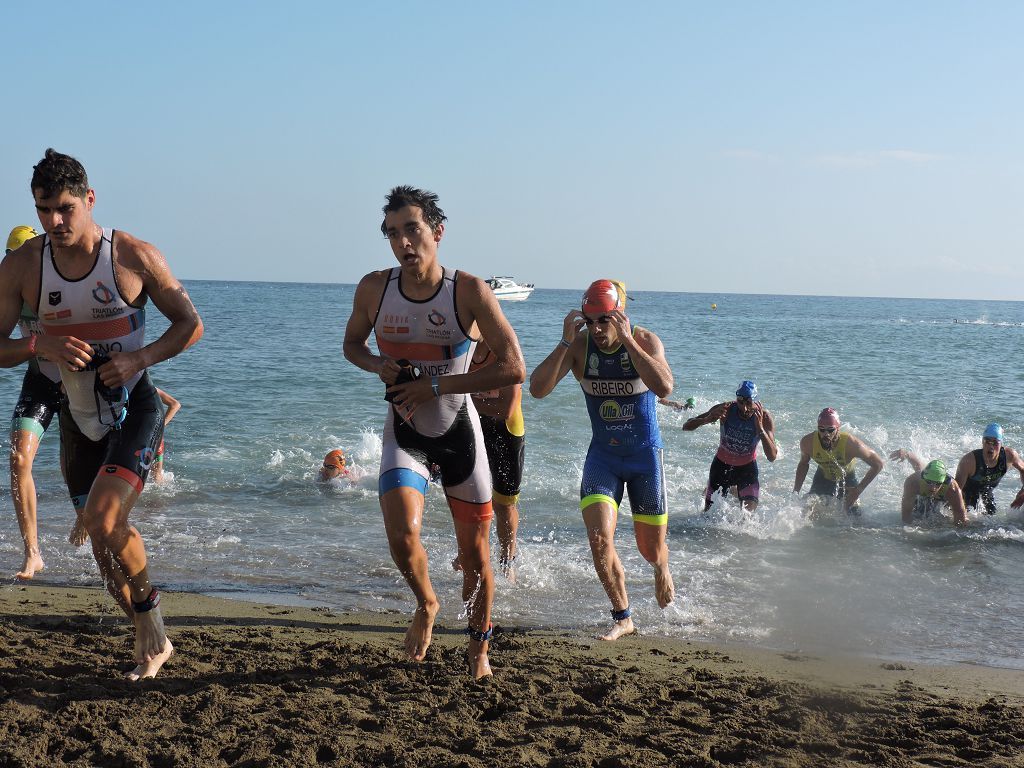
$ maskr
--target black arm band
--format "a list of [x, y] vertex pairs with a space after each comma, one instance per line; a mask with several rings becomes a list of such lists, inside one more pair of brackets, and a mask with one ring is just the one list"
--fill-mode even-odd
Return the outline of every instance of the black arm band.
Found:
[[144, 601], [138, 602], [132, 601], [132, 607], [135, 613], [140, 613], [147, 612], [158, 606], [160, 601], [160, 596], [157, 589], [153, 588], [150, 594]]

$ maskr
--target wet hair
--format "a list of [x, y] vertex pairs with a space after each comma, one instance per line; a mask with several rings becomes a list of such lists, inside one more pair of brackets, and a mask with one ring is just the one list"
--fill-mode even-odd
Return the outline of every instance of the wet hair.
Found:
[[[386, 197], [387, 202], [382, 210], [385, 215], [409, 206], [419, 207], [422, 212], [423, 218], [432, 231], [436, 231], [437, 227], [445, 221], [447, 217], [437, 203], [438, 194], [406, 185], [401, 185], [393, 188]], [[381, 232], [387, 237], [386, 225], [382, 221]]]
[[51, 198], [65, 191], [79, 198], [85, 198], [90, 186], [85, 169], [77, 159], [48, 148], [43, 159], [34, 167], [30, 190], [35, 194], [38, 190], [42, 198]]

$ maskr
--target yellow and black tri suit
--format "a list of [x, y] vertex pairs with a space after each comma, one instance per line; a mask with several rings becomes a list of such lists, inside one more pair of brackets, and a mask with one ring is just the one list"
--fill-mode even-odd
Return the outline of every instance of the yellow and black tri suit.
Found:
[[813, 447], [811, 457], [817, 465], [809, 492], [811, 494], [844, 498], [847, 488], [856, 486], [859, 482], [853, 470], [853, 466], [856, 460], [847, 456], [847, 447], [850, 435], [844, 432], [840, 433], [831, 449], [825, 449], [821, 442], [819, 433], [815, 431], [813, 435]]

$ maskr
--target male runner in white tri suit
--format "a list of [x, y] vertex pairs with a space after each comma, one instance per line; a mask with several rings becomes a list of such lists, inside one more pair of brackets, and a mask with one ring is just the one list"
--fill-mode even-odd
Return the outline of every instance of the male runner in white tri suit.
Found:
[[[128, 675], [130, 679], [155, 676], [174, 650], [166, 636], [158, 605], [160, 597], [150, 582], [143, 542], [137, 530], [128, 523], [128, 515], [141, 491], [162, 435], [163, 410], [146, 368], [178, 354], [202, 337], [202, 323], [191, 301], [156, 248], [128, 234], [101, 229], [93, 220], [95, 197], [84, 168], [76, 159], [49, 149], [34, 170], [31, 187], [44, 237], [37, 237], [6, 257], [0, 267], [0, 365], [11, 368], [37, 356], [58, 363], [66, 396], [60, 419], [62, 453], [69, 492], [92, 541], [93, 551], [107, 587], [134, 624], [136, 666]], [[144, 346], [144, 305], [148, 296], [171, 324], [154, 342]], [[40, 318], [42, 334], [20, 339], [8, 339], [24, 303]]]
[[[389, 192], [381, 228], [401, 266], [370, 273], [358, 284], [344, 338], [344, 356], [356, 366], [378, 375], [387, 386], [388, 409], [385, 423], [378, 493], [392, 557], [417, 599], [417, 608], [405, 638], [405, 651], [415, 661], [425, 658], [439, 604], [429, 578], [427, 556], [419, 538], [430, 464], [437, 464], [453, 518], [464, 582], [462, 595], [469, 616], [469, 671], [475, 679], [491, 675], [488, 654], [494, 586], [489, 554], [489, 529], [492, 516], [491, 481], [478, 416], [469, 393], [497, 389], [524, 381], [525, 366], [515, 333], [505, 318], [490, 288], [479, 278], [440, 266], [436, 257], [446, 218], [433, 193], [402, 185]], [[495, 352], [495, 364], [468, 372], [478, 336]], [[373, 331], [380, 355], [372, 353], [367, 342]]]

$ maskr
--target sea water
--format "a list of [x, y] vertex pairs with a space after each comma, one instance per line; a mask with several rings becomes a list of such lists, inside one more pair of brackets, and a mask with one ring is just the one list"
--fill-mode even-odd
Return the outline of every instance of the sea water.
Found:
[[[631, 320], [659, 334], [675, 377], [674, 399], [696, 398], [696, 414], [732, 397], [741, 379], [756, 380], [764, 404], [774, 415], [780, 455], [773, 464], [761, 457], [761, 504], [751, 515], [721, 500], [705, 515], [702, 492], [719, 437], [715, 424], [687, 433], [680, 428], [690, 414], [659, 407], [668, 491], [670, 563], [678, 594], [675, 604], [661, 611], [654, 600], [652, 571], [636, 551], [627, 501], [620, 512], [617, 541], [637, 625], [644, 633], [710, 641], [732, 641], [786, 649], [864, 653], [890, 658], [1024, 667], [1024, 517], [1008, 507], [1021, 481], [1012, 470], [996, 491], [997, 515], [971, 514], [968, 527], [955, 530], [949, 521], [905, 528], [900, 520], [900, 494], [909, 466], [891, 461], [862, 497], [861, 514], [852, 518], [828, 508], [810, 516], [805, 499], [792, 493], [800, 437], [813, 430], [820, 409], [836, 407], [845, 427], [884, 456], [901, 447], [944, 460], [952, 472], [963, 453], [980, 446], [985, 424], [1000, 421], [1009, 446], [1024, 449], [1021, 409], [1024, 303], [640, 292], [628, 303]], [[354, 291], [351, 285], [187, 282], [206, 326], [199, 345], [151, 371], [157, 384], [181, 400], [182, 410], [167, 430], [166, 482], [148, 485], [131, 518], [144, 536], [154, 581], [165, 588], [283, 603], [310, 603], [342, 610], [412, 610], [411, 594], [390, 559], [375, 490], [385, 405], [381, 381], [345, 362], [340, 346]], [[516, 584], [497, 576], [494, 620], [504, 625], [565, 627], [586, 635], [609, 625], [609, 604], [595, 574], [578, 506], [579, 481], [591, 433], [582, 393], [570, 374], [544, 401], [524, 396], [527, 441]], [[96, 584], [99, 576], [88, 547], [74, 549], [65, 541], [74, 517], [58, 468], [56, 423], [45, 437], [35, 464], [45, 582]], [[538, 290], [526, 302], [501, 304], [519, 338], [530, 371], [557, 345], [566, 313], [578, 306], [581, 290]], [[430, 486], [422, 531], [445, 625], [464, 623], [460, 576], [450, 569], [456, 543], [441, 489]], [[20, 568], [22, 546], [3, 472], [0, 560], [7, 575]], [[313, 482], [324, 453], [342, 447], [357, 481], [325, 489]], [[0, 370], [0, 404], [12, 410], [24, 371]], [[162, 332], [167, 322], [151, 309], [148, 340]]]

